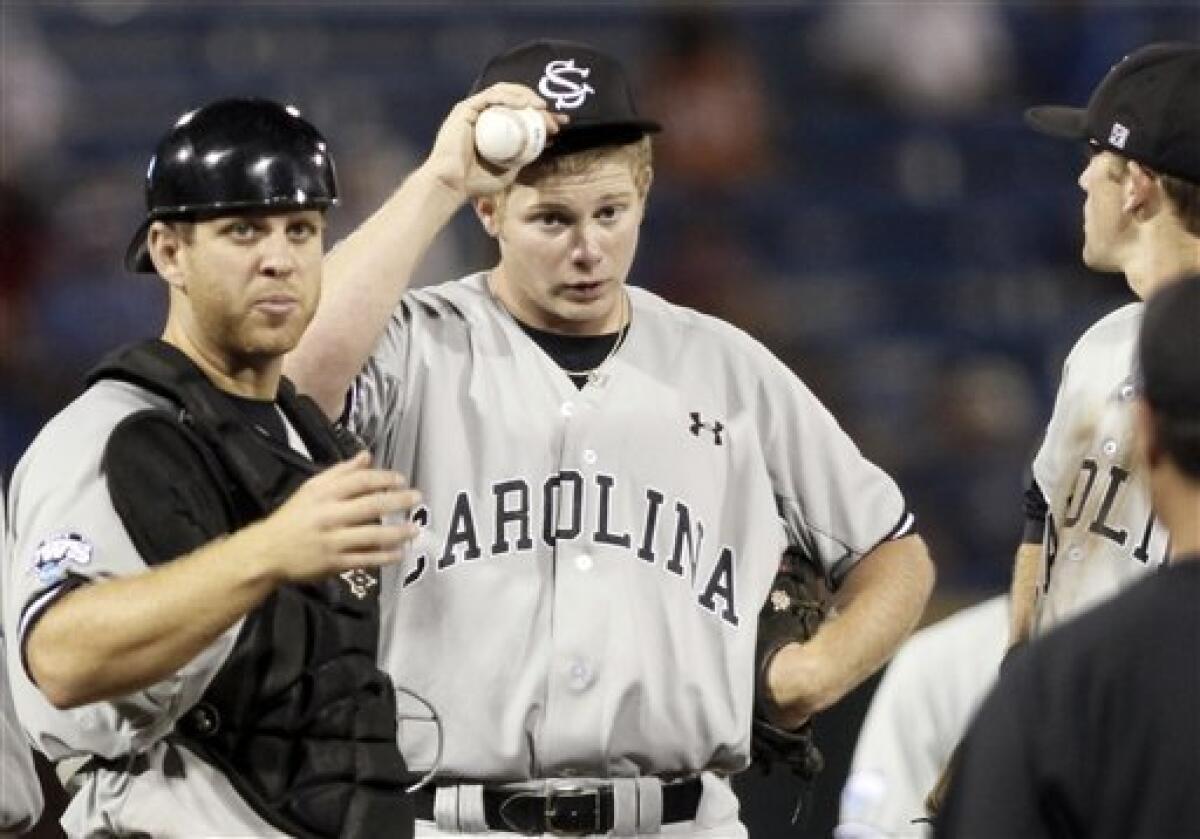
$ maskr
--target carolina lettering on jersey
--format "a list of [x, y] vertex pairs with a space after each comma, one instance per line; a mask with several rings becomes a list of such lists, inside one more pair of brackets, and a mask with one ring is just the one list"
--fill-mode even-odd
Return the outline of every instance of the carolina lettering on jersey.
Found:
[[[1047, 515], [1046, 559], [1043, 589], [1048, 591], [1054, 565], [1058, 559], [1060, 530], [1068, 530], [1082, 526], [1086, 531], [1125, 549], [1130, 557], [1144, 564], [1150, 561], [1150, 543], [1153, 535], [1156, 518], [1151, 511], [1137, 533], [1132, 532], [1126, 524], [1116, 521], [1113, 510], [1118, 506], [1118, 500], [1131, 475], [1129, 470], [1118, 464], [1110, 464], [1105, 471], [1095, 458], [1089, 457], [1081, 461], [1072, 492], [1067, 498], [1060, 523], [1052, 513]], [[1094, 498], [1098, 499], [1097, 504], [1088, 504]]]
[[[1131, 532], [1111, 520], [1118, 496], [1131, 474], [1129, 470], [1117, 464], [1111, 464], [1101, 482], [1105, 485], [1102, 491], [1096, 488], [1100, 468], [1095, 459], [1087, 458], [1081, 463], [1076, 485], [1077, 501], [1073, 495], [1067, 502], [1068, 510], [1064, 517], [1064, 525], [1069, 528], [1078, 525], [1094, 489], [1102, 493], [1099, 505], [1092, 519], [1087, 525], [1087, 530], [1120, 546], [1126, 546]], [[1147, 518], [1139, 540], [1130, 555], [1144, 564], [1149, 559], [1148, 548], [1155, 518], [1152, 512]], [[1084, 481], [1084, 486], [1079, 493], [1079, 481]], [[1073, 513], [1069, 510], [1073, 505], [1075, 509]]]
[[[450, 508], [442, 540], [435, 553], [419, 552], [400, 586], [407, 588], [422, 579], [431, 565], [439, 572], [468, 567], [485, 556], [480, 545], [489, 545], [488, 559], [533, 550], [535, 533], [544, 547], [557, 550], [560, 542], [573, 543], [586, 536], [592, 543], [619, 548], [641, 564], [658, 565], [666, 575], [692, 585], [698, 606], [735, 628], [740, 623], [735, 594], [736, 555], [730, 546], [715, 548], [705, 544], [705, 524], [681, 498], [665, 511], [665, 494], [649, 486], [643, 490], [640, 516], [636, 522], [616, 522], [611, 506], [619, 478], [598, 472], [590, 483], [578, 471], [565, 469], [546, 477], [539, 487], [532, 487], [526, 478], [513, 478], [493, 483], [483, 502], [460, 490]], [[412, 521], [425, 529], [430, 528], [430, 509], [424, 505], [413, 511]], [[705, 556], [716, 554], [710, 571], [703, 573]], [[595, 521], [583, 521], [584, 511], [595, 508]], [[585, 504], [594, 492], [596, 504]], [[488, 509], [476, 509], [482, 502]]]

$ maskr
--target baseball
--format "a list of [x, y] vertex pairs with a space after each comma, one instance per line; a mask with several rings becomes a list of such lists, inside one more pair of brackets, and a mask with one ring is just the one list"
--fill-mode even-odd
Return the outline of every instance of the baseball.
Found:
[[503, 167], [522, 166], [532, 162], [543, 150], [546, 139], [546, 128], [541, 114], [533, 108], [516, 110], [501, 106], [490, 106], [481, 113], [475, 124], [475, 145], [480, 156], [492, 164]]

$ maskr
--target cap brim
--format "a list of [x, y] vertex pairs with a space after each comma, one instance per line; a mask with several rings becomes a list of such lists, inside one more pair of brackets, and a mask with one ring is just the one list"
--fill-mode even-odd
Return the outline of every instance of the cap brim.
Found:
[[146, 219], [139, 227], [132, 238], [127, 248], [124, 261], [126, 269], [135, 273], [154, 273], [155, 269], [147, 248], [147, 232], [154, 219]]
[[1025, 121], [1029, 126], [1038, 132], [1063, 139], [1080, 140], [1087, 138], [1087, 113], [1085, 109], [1056, 106], [1042, 106], [1028, 109], [1024, 112]]
[[625, 145], [636, 142], [646, 135], [660, 131], [661, 127], [658, 123], [647, 120], [635, 120], [621, 123], [570, 123], [557, 133], [547, 147], [545, 155], [555, 156], [600, 147]]

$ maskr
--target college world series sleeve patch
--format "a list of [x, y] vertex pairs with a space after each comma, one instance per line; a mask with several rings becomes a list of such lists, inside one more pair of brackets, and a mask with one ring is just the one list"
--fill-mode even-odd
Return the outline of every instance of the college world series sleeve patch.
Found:
[[29, 570], [43, 586], [53, 586], [66, 578], [73, 568], [80, 569], [90, 563], [94, 554], [94, 546], [82, 534], [74, 532], [59, 532], [44, 540], [38, 545], [29, 561]]

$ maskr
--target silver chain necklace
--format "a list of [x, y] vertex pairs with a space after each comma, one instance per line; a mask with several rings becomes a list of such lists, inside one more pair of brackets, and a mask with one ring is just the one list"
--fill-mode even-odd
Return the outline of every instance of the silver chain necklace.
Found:
[[[581, 370], [572, 370], [560, 364], [560, 368], [569, 376], [587, 376], [587, 384], [595, 384], [603, 380], [602, 369], [608, 364], [625, 342], [631, 322], [631, 309], [627, 291], [622, 285], [621, 292], [621, 308], [620, 327], [617, 338], [612, 347], [600, 363], [589, 369]], [[490, 274], [485, 282], [488, 293], [495, 303], [516, 322], [517, 319], [493, 289]]]
[[603, 359], [592, 368], [584, 370], [573, 370], [561, 365], [562, 369], [570, 376], [587, 376], [587, 384], [595, 384], [602, 381], [603, 375], [600, 371], [605, 367], [623, 345], [627, 336], [631, 321], [629, 317], [629, 304], [627, 292], [622, 288], [620, 328], [612, 347]]

